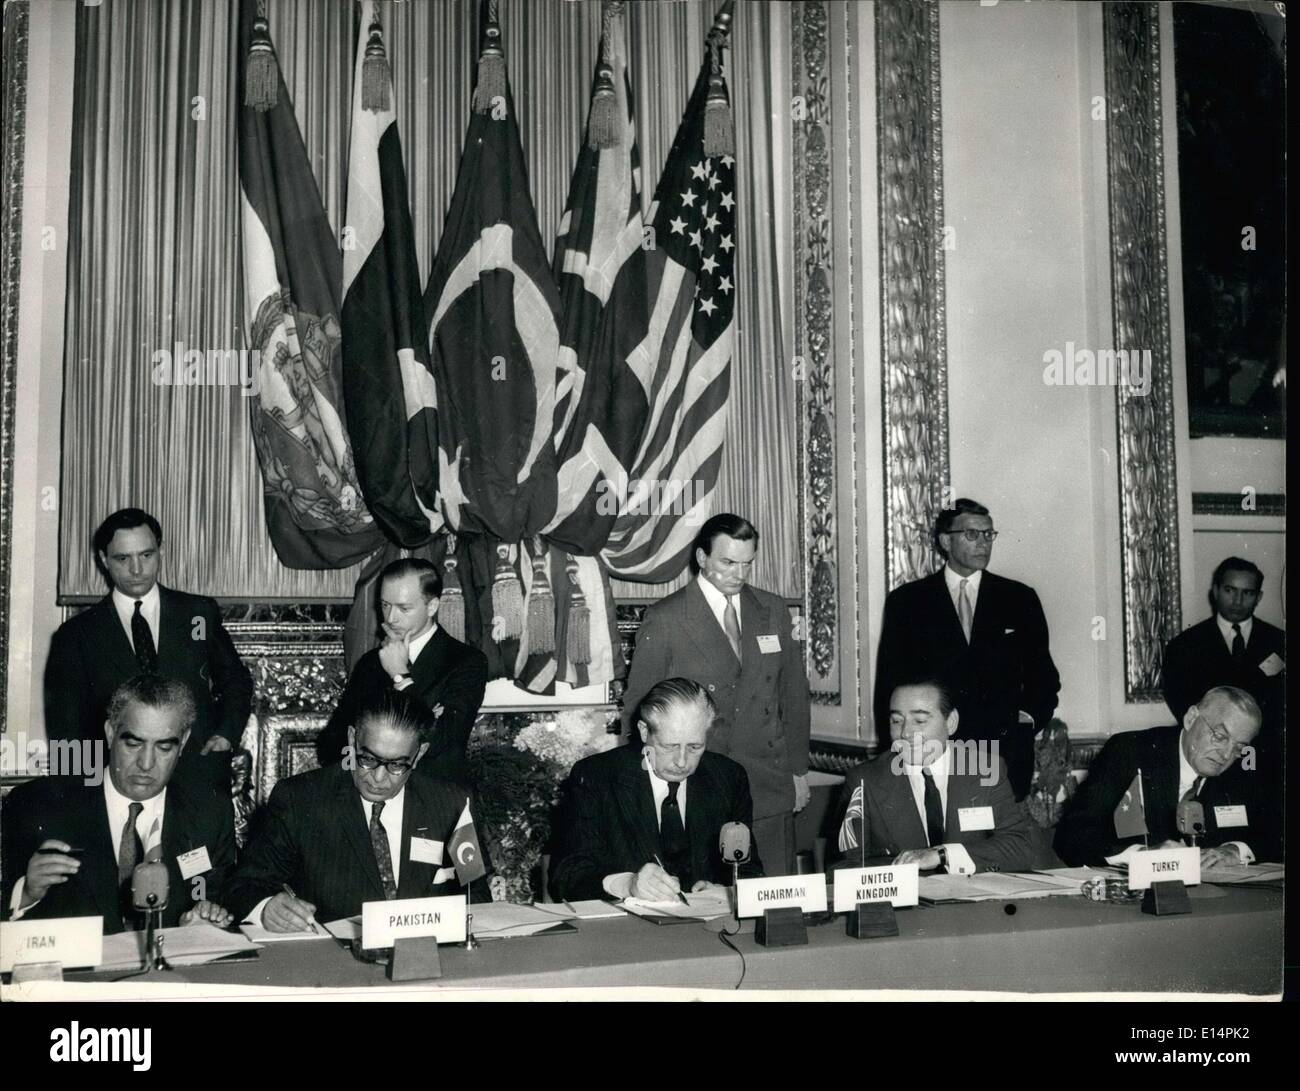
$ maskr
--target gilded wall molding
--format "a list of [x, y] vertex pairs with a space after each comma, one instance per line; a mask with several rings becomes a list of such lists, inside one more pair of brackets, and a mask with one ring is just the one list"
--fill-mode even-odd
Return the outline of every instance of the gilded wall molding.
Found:
[[938, 564], [929, 537], [949, 480], [948, 408], [945, 309], [942, 147], [938, 3], [876, 3], [875, 8], [879, 206], [880, 288], [887, 584], [890, 589], [930, 573]]
[[1164, 645], [1182, 629], [1172, 363], [1170, 331], [1158, 3], [1119, 2], [1103, 6], [1107, 131], [1107, 156], [1113, 343], [1116, 349], [1151, 351], [1152, 384], [1146, 396], [1124, 382], [1117, 389], [1117, 429], [1126, 702], [1137, 703], [1162, 701], [1160, 668]]
[[804, 366], [797, 404], [803, 442], [799, 446], [800, 511], [805, 553], [806, 649], [812, 696], [817, 703], [839, 705], [838, 634], [839, 567], [837, 562], [835, 354], [832, 249], [832, 138], [829, 63], [829, 3], [808, 0], [793, 7], [792, 89], [798, 103], [793, 128], [795, 352]]
[[[3, 20], [4, 88], [4, 155], [0, 178], [3, 189], [3, 210], [0, 221], [0, 409], [0, 650], [9, 648], [10, 589], [13, 532], [14, 437], [19, 313], [28, 49], [29, 3], [25, 0], [15, 0], [4, 5]], [[7, 655], [0, 653], [0, 697], [7, 693]], [[0, 731], [7, 729], [7, 700], [0, 700]]]

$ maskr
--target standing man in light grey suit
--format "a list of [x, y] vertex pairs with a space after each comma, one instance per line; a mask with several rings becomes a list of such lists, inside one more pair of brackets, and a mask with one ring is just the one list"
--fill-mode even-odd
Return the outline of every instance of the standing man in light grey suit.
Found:
[[796, 640], [785, 600], [747, 582], [758, 547], [759, 533], [748, 520], [733, 514], [719, 514], [707, 520], [696, 540], [692, 561], [696, 579], [647, 609], [637, 637], [624, 699], [624, 731], [630, 733], [636, 708], [653, 685], [669, 677], [685, 677], [704, 685], [719, 710], [708, 747], [741, 763], [748, 776], [753, 799], [753, 832], [759, 853], [771, 875], [795, 871], [794, 816], [810, 800], [807, 780], [810, 726], [810, 700], [800, 641]]

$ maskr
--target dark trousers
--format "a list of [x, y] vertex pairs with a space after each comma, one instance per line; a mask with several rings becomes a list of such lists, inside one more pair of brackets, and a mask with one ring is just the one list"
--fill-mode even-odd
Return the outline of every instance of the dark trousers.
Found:
[[795, 874], [795, 834], [794, 813], [787, 813], [755, 819], [752, 828], [753, 838], [766, 875], [771, 876]]

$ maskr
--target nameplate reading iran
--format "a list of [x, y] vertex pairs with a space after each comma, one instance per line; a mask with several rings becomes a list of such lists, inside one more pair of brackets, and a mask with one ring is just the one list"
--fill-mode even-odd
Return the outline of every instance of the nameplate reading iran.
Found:
[[851, 912], [859, 902], [887, 901], [896, 907], [915, 906], [919, 903], [918, 864], [903, 864], [862, 869], [840, 868], [834, 872], [834, 912]]
[[1128, 884], [1131, 889], [1147, 889], [1155, 882], [1180, 880], [1185, 886], [1198, 885], [1201, 881], [1200, 856], [1199, 849], [1192, 847], [1141, 851], [1133, 854], [1129, 861]]
[[741, 879], [737, 888], [738, 917], [760, 917], [768, 909], [796, 906], [807, 912], [821, 912], [826, 910], [827, 902], [824, 875], [820, 874], [794, 875], [757, 879]]
[[466, 898], [462, 895], [365, 902], [362, 906], [362, 945], [368, 949], [381, 949], [393, 946], [394, 940], [401, 937], [433, 936], [441, 943], [463, 942], [466, 937]]
[[57, 962], [65, 969], [97, 966], [102, 962], [103, 934], [103, 916], [82, 917], [21, 921], [6, 921], [0, 928], [0, 972], [11, 972], [15, 966], [32, 963]]

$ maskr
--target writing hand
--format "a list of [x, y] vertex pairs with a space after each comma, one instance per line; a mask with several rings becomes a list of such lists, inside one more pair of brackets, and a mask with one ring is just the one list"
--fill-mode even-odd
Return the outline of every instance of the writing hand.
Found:
[[316, 908], [314, 904], [281, 892], [272, 897], [263, 910], [262, 923], [270, 932], [281, 933], [313, 931], [313, 920]]
[[650, 862], [643, 866], [633, 879], [630, 890], [630, 896], [647, 901], [675, 901], [680, 891], [680, 882], [655, 863]]

